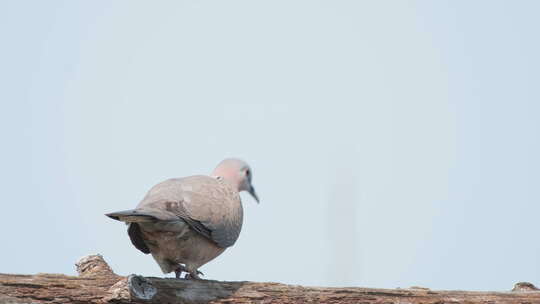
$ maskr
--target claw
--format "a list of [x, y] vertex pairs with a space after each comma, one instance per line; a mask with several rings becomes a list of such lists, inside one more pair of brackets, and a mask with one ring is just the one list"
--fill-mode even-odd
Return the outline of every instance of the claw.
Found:
[[188, 273], [185, 278], [191, 280], [203, 280], [198, 276], [200, 275], [204, 275], [201, 271], [197, 270]]

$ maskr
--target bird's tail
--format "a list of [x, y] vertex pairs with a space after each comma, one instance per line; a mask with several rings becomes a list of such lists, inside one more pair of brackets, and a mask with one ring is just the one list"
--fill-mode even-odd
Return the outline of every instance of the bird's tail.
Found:
[[159, 217], [150, 211], [135, 209], [131, 209], [133, 210], [128, 210], [110, 213], [105, 215], [113, 219], [124, 222], [129, 223], [153, 222], [155, 222]]

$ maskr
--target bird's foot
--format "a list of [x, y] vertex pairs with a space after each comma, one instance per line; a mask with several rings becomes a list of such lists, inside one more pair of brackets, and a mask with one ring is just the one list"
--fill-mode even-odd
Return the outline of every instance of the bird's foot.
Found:
[[185, 278], [191, 280], [202, 280], [199, 275], [204, 275], [201, 271], [197, 270], [190, 272], [187, 274], [186, 274]]
[[179, 279], [180, 279], [183, 272], [189, 273], [189, 270], [184, 266], [180, 264], [181, 265], [177, 265], [179, 266], [174, 270], [176, 278]]
[[181, 264], [179, 264], [177, 268], [174, 270], [176, 278], [179, 279], [181, 278], [183, 272], [186, 272], [185, 279], [189, 279], [200, 280], [202, 279], [198, 276], [201, 275], [205, 276], [204, 275], [201, 271], [197, 270], [192, 271], [190, 270], [185, 266]]

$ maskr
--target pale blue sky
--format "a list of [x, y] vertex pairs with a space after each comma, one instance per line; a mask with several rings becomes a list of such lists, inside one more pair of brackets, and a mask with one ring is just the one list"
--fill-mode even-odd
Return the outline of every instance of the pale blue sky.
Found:
[[539, 124], [540, 108], [540, 1], [2, 1], [0, 5], [1, 159], [2, 204], [0, 273], [74, 272], [74, 261], [87, 254], [102, 253], [117, 273], [163, 276], [152, 258], [133, 249], [123, 226], [102, 214], [134, 207], [152, 185], [166, 178], [207, 173], [224, 157], [238, 156], [251, 163], [261, 205], [244, 195], [245, 225], [236, 245], [201, 269], [209, 279], [272, 281], [309, 285], [382, 287], [391, 288], [418, 285], [438, 289], [507, 290], [518, 280], [540, 284], [539, 200], [540, 160]]

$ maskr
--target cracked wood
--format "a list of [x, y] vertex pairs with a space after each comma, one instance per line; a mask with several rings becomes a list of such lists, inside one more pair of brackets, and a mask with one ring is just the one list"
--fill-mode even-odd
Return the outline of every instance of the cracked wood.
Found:
[[516, 284], [513, 291], [503, 292], [435, 291], [419, 287], [407, 289], [375, 289], [351, 287], [345, 288], [308, 287], [275, 283], [244, 282], [194, 281], [181, 279], [144, 277], [133, 275], [127, 277], [116, 275], [99, 254], [82, 258], [77, 264], [78, 276], [69, 276], [58, 274], [17, 275], [9, 274], [0, 274], [0, 303], [170, 303], [304, 303], [308, 302], [321, 303], [384, 303], [388, 304], [399, 303], [438, 303], [470, 304], [479, 303], [506, 303], [511, 304], [540, 303], [540, 292], [534, 285], [524, 282]]

